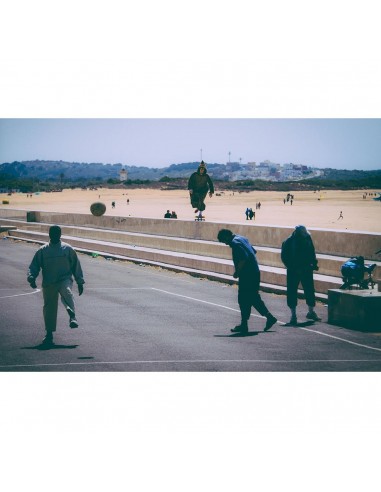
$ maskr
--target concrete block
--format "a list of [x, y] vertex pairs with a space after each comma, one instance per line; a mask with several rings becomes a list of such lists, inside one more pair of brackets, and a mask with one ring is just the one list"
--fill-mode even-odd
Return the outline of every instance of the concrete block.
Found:
[[348, 290], [332, 289], [328, 291], [328, 323], [356, 330], [365, 331], [381, 332], [381, 292], [374, 290]]

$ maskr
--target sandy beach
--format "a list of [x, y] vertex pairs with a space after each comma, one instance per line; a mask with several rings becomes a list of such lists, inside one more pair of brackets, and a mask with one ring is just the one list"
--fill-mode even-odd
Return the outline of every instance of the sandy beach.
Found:
[[[347, 191], [297, 192], [292, 192], [294, 196], [293, 205], [289, 202], [284, 204], [285, 192], [260, 191], [236, 193], [216, 190], [214, 197], [207, 196], [205, 215], [207, 221], [218, 222], [246, 223], [245, 209], [250, 206], [256, 214], [252, 223], [263, 225], [272, 225], [293, 226], [300, 224], [316, 228], [381, 232], [381, 202], [373, 200], [374, 196], [368, 194], [375, 191], [367, 190], [368, 196], [363, 199], [364, 190]], [[21, 193], [15, 193], [10, 196], [6, 194], [0, 194], [0, 209], [17, 209], [79, 213], [90, 213], [90, 204], [99, 201], [106, 205], [106, 216], [163, 218], [166, 210], [175, 211], [181, 220], [194, 220], [195, 214], [190, 204], [188, 192], [184, 190], [170, 190], [136, 189], [127, 190], [102, 188], [97, 190], [85, 190], [79, 189], [29, 195]], [[258, 202], [262, 203], [260, 209], [255, 209]], [[2, 204], [3, 200], [9, 200], [9, 205]], [[114, 200], [116, 208], [111, 208]], [[338, 219], [342, 211], [343, 218]]]

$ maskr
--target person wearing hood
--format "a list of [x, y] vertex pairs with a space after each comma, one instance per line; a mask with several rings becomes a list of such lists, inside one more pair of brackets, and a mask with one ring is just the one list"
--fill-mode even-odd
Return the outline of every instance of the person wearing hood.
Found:
[[303, 288], [309, 311], [306, 316], [307, 319], [317, 321], [321, 320], [314, 310], [315, 304], [315, 293], [313, 275], [313, 270], [318, 271], [319, 269], [314, 246], [311, 236], [306, 227], [302, 225], [297, 225], [290, 236], [282, 243], [281, 254], [281, 258], [287, 270], [287, 304], [291, 311], [291, 319], [288, 325], [293, 326], [297, 326], [297, 317], [296, 313], [297, 301], [297, 291], [300, 282]]
[[235, 269], [233, 277], [238, 279], [238, 302], [241, 314], [241, 323], [230, 330], [234, 333], [248, 334], [248, 320], [250, 319], [251, 309], [253, 306], [266, 320], [264, 331], [268, 331], [278, 320], [271, 314], [261, 298], [259, 293], [260, 283], [260, 272], [256, 256], [256, 251], [247, 238], [234, 233], [228, 229], [221, 229], [218, 233], [217, 240], [231, 247], [232, 251], [232, 257]]
[[208, 192], [211, 198], [214, 193], [214, 186], [212, 181], [209, 175], [208, 176], [206, 165], [202, 160], [196, 172], [191, 175], [188, 182], [188, 188], [190, 196], [191, 204], [195, 209], [195, 213], [202, 212], [204, 211], [206, 207], [204, 201]]
[[74, 297], [72, 292], [73, 276], [77, 284], [79, 295], [83, 294], [83, 288], [84, 280], [81, 265], [76, 252], [69, 244], [61, 241], [61, 228], [57, 225], [52, 225], [49, 230], [49, 234], [50, 242], [45, 244], [39, 248], [35, 254], [29, 267], [27, 279], [30, 285], [33, 289], [37, 288], [36, 281], [41, 269], [42, 273], [42, 287], [44, 303], [43, 308], [43, 312], [46, 335], [41, 345], [48, 346], [53, 344], [53, 334], [56, 330], [58, 303], [59, 296], [69, 315], [69, 324], [70, 328], [77, 328], [78, 324], [75, 313]]

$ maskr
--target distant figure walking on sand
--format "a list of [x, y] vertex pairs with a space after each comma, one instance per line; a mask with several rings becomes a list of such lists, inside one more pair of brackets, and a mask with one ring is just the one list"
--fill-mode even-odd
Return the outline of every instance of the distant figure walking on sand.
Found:
[[343, 219], [343, 214], [341, 210], [340, 213], [340, 214], [337, 220]]
[[80, 262], [74, 249], [68, 244], [61, 241], [61, 228], [57, 225], [52, 225], [49, 230], [50, 242], [40, 247], [35, 254], [29, 267], [27, 279], [30, 285], [33, 289], [37, 289], [36, 279], [42, 269], [42, 287], [44, 303], [43, 308], [43, 312], [46, 335], [41, 345], [48, 346], [53, 344], [53, 334], [56, 330], [58, 303], [59, 296], [69, 315], [69, 324], [70, 328], [78, 328], [78, 323], [76, 319], [74, 299], [72, 290], [73, 280], [73, 275], [78, 287], [79, 297], [83, 292], [83, 284], [85, 283]]
[[214, 186], [212, 181], [209, 175], [208, 176], [206, 165], [202, 160], [196, 172], [191, 175], [188, 182], [188, 188], [190, 196], [191, 205], [195, 208], [195, 213], [202, 212], [204, 211], [206, 207], [204, 201], [208, 192], [211, 198], [214, 193]]
[[267, 331], [278, 321], [269, 311], [265, 305], [259, 293], [260, 281], [260, 272], [256, 257], [256, 251], [246, 237], [234, 234], [229, 229], [221, 229], [218, 233], [218, 241], [230, 246], [232, 250], [232, 257], [235, 269], [233, 277], [239, 279], [238, 286], [238, 301], [241, 313], [241, 324], [231, 329], [232, 332], [246, 334], [248, 333], [248, 321], [250, 317], [252, 305], [262, 316], [268, 318], [264, 330]]
[[311, 237], [305, 226], [298, 224], [290, 236], [282, 243], [281, 258], [287, 270], [287, 304], [291, 311], [291, 319], [288, 326], [297, 326], [296, 306], [298, 301], [297, 298], [297, 292], [299, 283], [303, 284], [302, 285], [309, 310], [306, 316], [308, 320], [321, 321], [314, 310], [315, 304], [315, 293], [313, 275], [314, 270], [319, 270], [318, 263], [313, 242]]
[[171, 218], [171, 213], [168, 209], [167, 211], [164, 215], [164, 218]]
[[115, 208], [115, 201], [112, 201], [112, 208]]

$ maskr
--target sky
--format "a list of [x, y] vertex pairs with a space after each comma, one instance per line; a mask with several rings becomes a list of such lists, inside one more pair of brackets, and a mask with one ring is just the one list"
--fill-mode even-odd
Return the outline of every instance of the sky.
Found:
[[267, 160], [282, 164], [291, 162], [320, 168], [353, 169], [369, 170], [381, 168], [381, 119], [340, 118], [326, 119], [302, 118], [297, 119], [255, 118], [150, 118], [119, 119], [105, 118], [58, 118], [40, 119], [12, 118], [0, 120], [0, 163], [30, 160], [61, 160], [71, 162], [96, 162], [161, 168], [173, 164], [203, 160], [208, 163], [224, 163], [229, 160], [243, 163]]

